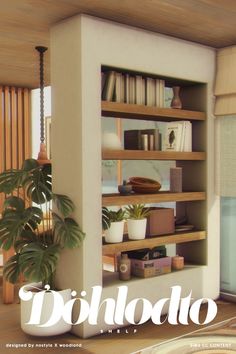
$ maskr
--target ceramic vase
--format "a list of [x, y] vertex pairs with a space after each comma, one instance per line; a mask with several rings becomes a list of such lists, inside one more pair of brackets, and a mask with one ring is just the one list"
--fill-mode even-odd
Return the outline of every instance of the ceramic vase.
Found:
[[173, 89], [173, 97], [171, 103], [171, 108], [177, 109], [181, 109], [182, 107], [182, 103], [180, 97], [180, 86], [175, 86], [171, 89]]
[[145, 217], [145, 219], [141, 219], [137, 220], [133, 219], [128, 219], [127, 221], [128, 231], [128, 235], [129, 239], [133, 240], [137, 240], [144, 239], [146, 234], [146, 230], [147, 220]]

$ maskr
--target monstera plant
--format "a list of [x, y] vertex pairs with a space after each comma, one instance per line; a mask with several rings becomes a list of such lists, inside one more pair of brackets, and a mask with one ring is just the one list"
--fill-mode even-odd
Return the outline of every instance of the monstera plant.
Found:
[[[17, 283], [20, 274], [23, 274], [25, 281], [42, 282], [42, 285], [49, 284], [53, 289], [53, 280], [58, 260], [62, 249], [79, 247], [85, 236], [77, 222], [70, 216], [74, 209], [74, 205], [70, 198], [64, 195], [53, 193], [52, 188], [51, 164], [39, 165], [36, 159], [27, 159], [23, 164], [21, 169], [8, 170], [0, 174], [0, 192], [5, 194], [6, 198], [3, 206], [2, 217], [0, 221], [0, 247], [7, 250], [13, 247], [15, 251], [13, 256], [9, 258], [4, 267], [4, 276], [10, 283]], [[53, 202], [56, 212], [51, 210]]]

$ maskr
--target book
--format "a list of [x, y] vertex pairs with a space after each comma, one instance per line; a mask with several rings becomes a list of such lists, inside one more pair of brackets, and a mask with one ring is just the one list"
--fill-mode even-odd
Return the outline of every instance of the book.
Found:
[[182, 145], [181, 147], [182, 142], [183, 126], [182, 122], [170, 122], [166, 124], [166, 129], [164, 141], [164, 145], [163, 150], [166, 151], [181, 151]]
[[135, 78], [134, 76], [130, 76], [129, 79], [129, 103], [131, 104], [135, 104]]
[[146, 105], [150, 106], [154, 106], [155, 104], [155, 98], [156, 100], [155, 93], [155, 79], [154, 79], [147, 77], [146, 80]]
[[141, 150], [142, 148], [141, 134], [141, 130], [125, 130], [124, 133], [124, 149], [129, 150]]
[[164, 150], [180, 151], [185, 152], [191, 152], [192, 150], [192, 126], [191, 122], [187, 121], [179, 121], [177, 122], [170, 122], [166, 124], [166, 130], [164, 142]]
[[115, 80], [115, 101], [118, 102], [124, 102], [124, 93], [125, 95], [124, 88], [124, 78], [122, 74], [117, 72], [115, 74], [116, 79]]
[[165, 81], [160, 79], [155, 79], [155, 105], [158, 107], [163, 107], [164, 105], [164, 97], [165, 85]]
[[144, 101], [143, 99], [143, 95], [142, 80], [142, 76], [138, 75], [136, 75], [135, 78], [135, 103], [141, 105], [142, 105]]
[[115, 71], [110, 71], [106, 73], [105, 72], [106, 79], [105, 77], [105, 82], [102, 94], [102, 99], [108, 101], [112, 101], [114, 95], [115, 89], [116, 75]]
[[129, 91], [129, 74], [126, 73], [124, 76], [124, 88], [125, 94], [124, 92], [125, 97], [124, 101], [126, 102], [124, 103], [130, 103], [130, 101], [129, 96], [130, 98]]

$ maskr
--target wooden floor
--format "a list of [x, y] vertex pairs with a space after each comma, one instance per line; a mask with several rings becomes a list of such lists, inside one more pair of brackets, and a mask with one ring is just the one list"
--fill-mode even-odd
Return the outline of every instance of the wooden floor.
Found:
[[[187, 326], [180, 325], [174, 326], [167, 323], [159, 326], [148, 323], [140, 326], [130, 327], [125, 329], [121, 329], [121, 333], [106, 334], [84, 340], [69, 334], [57, 337], [39, 338], [28, 336], [21, 331], [19, 323], [20, 311], [20, 305], [16, 303], [11, 305], [3, 305], [0, 297], [0, 354], [8, 354], [25, 353], [29, 354], [46, 353], [63, 354], [70, 353], [93, 354], [128, 354], [150, 346], [188, 333], [201, 328], [193, 323]], [[236, 304], [226, 303], [228, 302], [218, 301], [218, 313], [216, 318], [213, 323], [216, 323], [236, 316]], [[7, 348], [7, 344], [24, 344], [28, 346], [27, 348]], [[46, 345], [48, 344], [53, 347], [46, 349], [43, 347], [36, 348], [36, 345]], [[60, 347], [60, 344], [69, 345], [74, 345], [74, 348], [70, 348]], [[201, 315], [204, 316], [205, 311], [203, 308]], [[34, 345], [35, 347], [30, 349], [29, 345]], [[138, 331], [134, 334], [134, 329]]]

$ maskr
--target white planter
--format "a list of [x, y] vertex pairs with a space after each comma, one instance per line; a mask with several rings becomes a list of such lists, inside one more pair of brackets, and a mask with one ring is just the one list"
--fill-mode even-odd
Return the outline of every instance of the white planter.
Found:
[[144, 219], [136, 220], [132, 219], [128, 219], [127, 221], [128, 231], [128, 235], [129, 239], [136, 240], [144, 239], [145, 237], [146, 231], [147, 219], [146, 218]]
[[[32, 292], [32, 298], [26, 302], [21, 299], [21, 329], [26, 333], [35, 336], [50, 336], [59, 335], [67, 332], [71, 330], [72, 325], [65, 322], [62, 317], [56, 324], [48, 327], [41, 327], [35, 324], [26, 324], [30, 321], [33, 300], [37, 292]], [[53, 294], [50, 292], [45, 292], [44, 297], [41, 314], [40, 320], [40, 324], [45, 324], [49, 319], [52, 313], [53, 308], [54, 304]], [[71, 299], [71, 289], [65, 289], [67, 290], [57, 291], [63, 297], [64, 304]], [[33, 287], [40, 287], [40, 284], [32, 284]], [[31, 285], [29, 283], [29, 291]]]
[[111, 225], [109, 229], [105, 230], [105, 241], [108, 243], [119, 243], [123, 241], [124, 225], [124, 221], [120, 221], [118, 222], [111, 222]]

